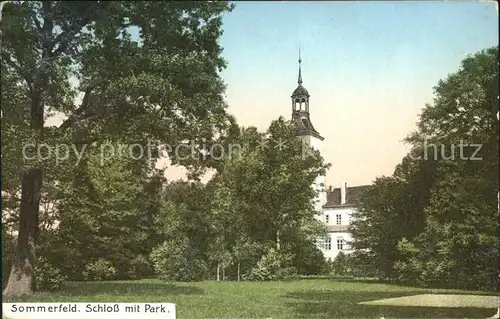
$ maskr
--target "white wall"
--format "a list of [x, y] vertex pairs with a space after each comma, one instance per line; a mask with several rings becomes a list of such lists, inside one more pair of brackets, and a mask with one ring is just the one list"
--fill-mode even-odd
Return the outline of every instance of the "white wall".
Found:
[[[351, 253], [352, 251], [347, 243], [348, 242], [352, 241], [352, 237], [350, 233], [346, 231], [329, 231], [327, 234], [327, 238], [330, 238], [331, 244], [331, 249], [327, 249], [326, 244], [326, 238], [320, 246], [320, 250], [321, 249], [326, 259], [334, 260], [341, 250], [345, 255]], [[341, 222], [340, 226], [348, 226], [350, 225], [352, 213], [357, 209], [351, 206], [344, 207], [340, 207], [330, 208], [324, 208], [318, 219], [324, 223], [328, 226], [337, 226], [337, 215], [341, 215]], [[337, 246], [337, 237], [342, 237], [344, 241], [343, 249], [339, 250]], [[327, 215], [328, 217], [328, 222], [327, 219]]]
[[[325, 180], [325, 176], [317, 176], [317, 177], [313, 186], [320, 191], [316, 199], [315, 208], [318, 213], [316, 218], [327, 225], [335, 226], [337, 225], [336, 220], [337, 214], [341, 214], [341, 226], [348, 226], [350, 223], [350, 217], [356, 208], [350, 207], [322, 208], [326, 204], [327, 198]], [[320, 241], [320, 248], [326, 259], [334, 260], [341, 251], [346, 254], [352, 252], [347, 244], [353, 239], [350, 233], [346, 231], [329, 231], [324, 241]], [[308, 145], [322, 153], [323, 149], [323, 141], [313, 136], [303, 136], [302, 138]], [[342, 249], [338, 249], [337, 240], [340, 236], [343, 240], [343, 245]], [[327, 249], [326, 245], [326, 238], [330, 238], [330, 249]], [[328, 223], [325, 216], [329, 216]]]
[[[316, 211], [321, 212], [323, 207], [326, 203], [325, 180], [325, 176], [317, 176], [314, 183], [313, 187], [320, 191], [315, 201], [315, 207]], [[303, 140], [309, 145], [313, 148], [317, 150], [321, 153], [323, 150], [323, 141], [313, 136], [302, 136]]]
[[[348, 254], [352, 252], [346, 243], [352, 240], [352, 236], [347, 232], [337, 232], [333, 233], [333, 232], [327, 234], [327, 238], [330, 238], [331, 242], [331, 248], [329, 251], [324, 245], [321, 249], [325, 257], [325, 259], [330, 259], [333, 261], [336, 257], [341, 251], [345, 254]], [[340, 251], [337, 246], [337, 239], [338, 237], [342, 237], [344, 242], [342, 251], [341, 249]]]
[[351, 207], [346, 207], [324, 208], [323, 207], [322, 217], [322, 221], [326, 223], [326, 215], [330, 216], [329, 217], [329, 220], [328, 225], [337, 225], [336, 222], [336, 215], [339, 214], [341, 215], [341, 225], [350, 225], [351, 216], [354, 211], [355, 211], [355, 207]]

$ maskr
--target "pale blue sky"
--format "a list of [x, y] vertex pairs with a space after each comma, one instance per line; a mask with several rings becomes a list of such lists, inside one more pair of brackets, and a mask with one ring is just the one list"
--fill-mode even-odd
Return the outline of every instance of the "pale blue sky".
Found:
[[[332, 166], [326, 177], [326, 183], [337, 187], [345, 180], [351, 186], [371, 183], [377, 176], [390, 175], [409, 149], [401, 140], [413, 130], [423, 107], [433, 99], [433, 88], [440, 79], [457, 70], [463, 58], [480, 50], [498, 44], [498, 9], [495, 2], [450, 1], [444, 2], [427, 1], [359, 2], [343, 1], [245, 2], [237, 2], [234, 11], [225, 15], [221, 43], [224, 49], [223, 55], [229, 66], [222, 74], [227, 86], [227, 99], [230, 111], [237, 119], [240, 125], [255, 126], [264, 131], [272, 121], [282, 115], [289, 120], [291, 113], [290, 95], [297, 85], [298, 49], [302, 49], [302, 68], [304, 84], [311, 95], [310, 108], [312, 123], [324, 138], [323, 156]], [[167, 176], [174, 179], [183, 176], [183, 169], [168, 168]]]
[[224, 34], [221, 41], [229, 65], [223, 76], [228, 86], [227, 97], [230, 110], [243, 126], [253, 125], [265, 130], [271, 121], [281, 115], [289, 119], [291, 111], [290, 95], [297, 85], [297, 58], [299, 43], [302, 49], [304, 85], [311, 95], [310, 108], [312, 122], [324, 138], [324, 158], [333, 165], [327, 175], [327, 184], [337, 185], [346, 180], [351, 186], [370, 183], [378, 176], [391, 174], [409, 148], [400, 142], [413, 129], [424, 104], [432, 101], [432, 88], [437, 82], [456, 70], [464, 57], [481, 49], [498, 44], [498, 13], [494, 3], [461, 1], [457, 2], [406, 1], [396, 2], [262, 2], [238, 2], [235, 10], [224, 17]]
[[299, 42], [303, 53], [305, 81], [318, 86], [318, 89], [327, 90], [334, 86], [340, 89], [357, 89], [360, 84], [369, 82], [372, 86], [388, 78], [400, 81], [410, 79], [424, 85], [434, 82], [448, 72], [455, 69], [459, 61], [466, 55], [498, 42], [497, 15], [493, 3], [469, 2], [433, 2], [429, 1], [411, 2], [350, 2], [305, 1], [301, 2], [238, 2], [235, 10], [224, 18], [224, 33], [221, 43], [225, 49], [224, 56], [231, 64], [224, 78], [233, 86], [247, 85], [257, 89], [274, 87], [270, 84], [294, 86], [292, 75], [296, 69]]

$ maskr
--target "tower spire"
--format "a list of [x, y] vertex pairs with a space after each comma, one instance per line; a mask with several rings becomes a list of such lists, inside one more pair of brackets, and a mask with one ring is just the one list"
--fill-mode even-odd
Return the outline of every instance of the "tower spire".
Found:
[[299, 60], [298, 58], [299, 65], [298, 82], [299, 85], [302, 84], [301, 66], [301, 61], [302, 63], [301, 56], [301, 50], [299, 46]]

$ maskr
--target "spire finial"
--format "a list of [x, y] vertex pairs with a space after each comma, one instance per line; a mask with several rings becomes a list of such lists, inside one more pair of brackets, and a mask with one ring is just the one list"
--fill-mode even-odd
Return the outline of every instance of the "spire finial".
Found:
[[298, 82], [299, 85], [302, 84], [301, 68], [301, 64], [302, 60], [301, 59], [301, 50], [299, 45], [299, 60], [298, 58], [299, 65]]

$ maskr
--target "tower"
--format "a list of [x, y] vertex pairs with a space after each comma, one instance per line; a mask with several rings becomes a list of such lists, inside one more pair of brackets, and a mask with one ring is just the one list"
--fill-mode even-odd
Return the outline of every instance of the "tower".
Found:
[[[310, 96], [306, 88], [302, 85], [301, 58], [301, 54], [299, 49], [299, 56], [298, 85], [291, 95], [292, 103], [292, 120], [295, 124], [298, 136], [302, 139], [303, 143], [317, 150], [321, 153], [322, 151], [322, 146], [324, 138], [318, 133], [312, 124], [310, 117], [309, 100]], [[313, 186], [319, 191], [318, 196], [316, 199], [315, 204], [316, 211], [321, 212], [323, 206], [326, 202], [325, 181], [325, 176], [318, 176]]]

